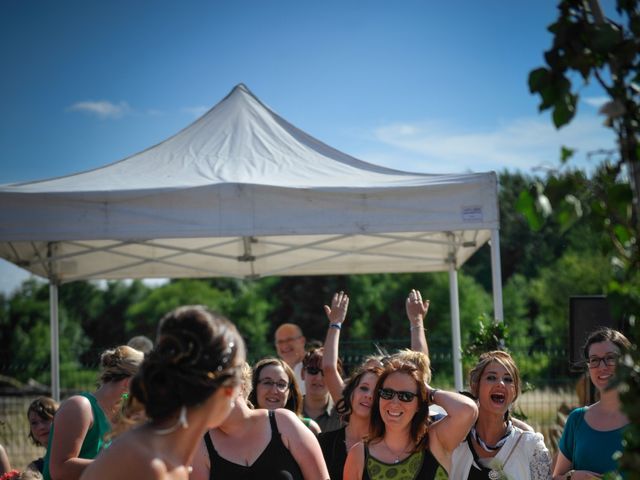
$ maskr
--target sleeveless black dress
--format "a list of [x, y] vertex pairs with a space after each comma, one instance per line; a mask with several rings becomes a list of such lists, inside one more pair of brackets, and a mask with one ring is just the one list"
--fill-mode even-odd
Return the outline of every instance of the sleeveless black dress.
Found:
[[269, 419], [272, 435], [271, 440], [264, 450], [252, 465], [248, 466], [240, 465], [229, 461], [219, 455], [215, 449], [208, 431], [204, 437], [205, 442], [208, 452], [211, 466], [209, 479], [256, 480], [272, 479], [277, 480], [304, 480], [301, 470], [290, 452], [282, 442], [275, 418], [274, 411], [269, 411]]

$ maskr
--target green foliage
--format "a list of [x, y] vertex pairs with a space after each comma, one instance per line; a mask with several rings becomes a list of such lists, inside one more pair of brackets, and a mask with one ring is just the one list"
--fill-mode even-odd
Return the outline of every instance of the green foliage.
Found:
[[126, 331], [128, 337], [138, 334], [143, 334], [155, 339], [158, 322], [166, 313], [181, 305], [198, 304], [203, 305], [228, 317], [235, 323], [247, 343], [248, 357], [253, 360], [272, 352], [267, 336], [269, 325], [267, 318], [271, 307], [263, 294], [265, 289], [258, 284], [250, 282], [225, 283], [220, 285], [226, 289], [222, 290], [214, 287], [207, 280], [177, 280], [151, 290], [138, 301], [129, 305], [124, 316], [126, 320]]
[[[561, 0], [558, 5], [559, 13], [557, 21], [548, 28], [553, 35], [553, 46], [544, 54], [547, 66], [533, 70], [529, 76], [529, 89], [541, 97], [540, 110], [552, 109], [554, 125], [558, 128], [570, 122], [574, 114], [579, 93], [572, 91], [571, 73], [579, 73], [585, 83], [593, 78], [603, 88], [610, 100], [600, 111], [607, 116], [605, 124], [615, 132], [618, 140], [619, 158], [615, 161], [606, 160], [595, 174], [592, 188], [581, 188], [582, 198], [574, 197], [570, 200], [578, 213], [588, 205], [594, 227], [605, 233], [613, 250], [609, 255], [612, 267], [608, 287], [616, 313], [633, 325], [632, 339], [640, 340], [640, 322], [634, 322], [640, 303], [637, 292], [640, 288], [638, 269], [640, 265], [640, 148], [638, 138], [640, 127], [640, 8], [638, 0], [618, 0], [616, 6], [618, 22], [605, 17], [597, 0]], [[625, 448], [619, 461], [621, 471], [630, 479], [640, 479], [640, 410], [636, 401], [640, 396], [640, 384], [638, 373], [640, 362], [640, 353], [635, 347], [625, 361], [626, 367], [620, 369], [623, 407], [632, 422], [625, 435]], [[556, 218], [563, 226], [571, 221], [569, 208], [559, 208]], [[563, 150], [561, 162], [568, 160]], [[538, 227], [537, 218], [532, 224], [533, 229]], [[547, 318], [549, 327], [553, 318]]]

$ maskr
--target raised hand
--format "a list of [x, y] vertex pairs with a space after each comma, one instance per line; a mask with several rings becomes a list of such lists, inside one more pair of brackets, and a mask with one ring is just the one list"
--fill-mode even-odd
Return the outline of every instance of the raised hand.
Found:
[[419, 290], [412, 289], [407, 298], [405, 304], [407, 316], [412, 325], [412, 326], [421, 325], [428, 312], [430, 300], [423, 301]]
[[330, 324], [341, 324], [345, 321], [349, 303], [349, 296], [342, 291], [335, 293], [332, 299], [331, 303], [331, 307], [324, 305], [324, 310], [326, 314]]

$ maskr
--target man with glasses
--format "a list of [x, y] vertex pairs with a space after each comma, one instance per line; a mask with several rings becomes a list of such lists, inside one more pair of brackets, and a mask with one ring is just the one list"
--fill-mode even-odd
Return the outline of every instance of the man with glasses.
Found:
[[[303, 360], [302, 376], [304, 380], [306, 391], [303, 402], [303, 416], [313, 419], [319, 425], [323, 432], [335, 431], [343, 426], [325, 382], [322, 369], [323, 352], [323, 348], [315, 348], [306, 353]], [[341, 375], [342, 373], [341, 363], [338, 359], [338, 370]]]
[[300, 389], [302, 394], [305, 395], [305, 386], [303, 378], [301, 374], [302, 368], [302, 361], [305, 355], [305, 349], [306, 339], [298, 325], [290, 323], [284, 323], [277, 328], [275, 332], [275, 345], [278, 357], [288, 364], [294, 372]]

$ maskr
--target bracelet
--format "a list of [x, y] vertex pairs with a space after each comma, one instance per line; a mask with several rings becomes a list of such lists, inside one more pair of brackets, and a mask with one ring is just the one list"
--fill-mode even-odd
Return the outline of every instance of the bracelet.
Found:
[[410, 327], [410, 331], [411, 331], [419, 329], [425, 329], [424, 325], [413, 325]]
[[437, 389], [430, 389], [430, 391], [428, 397], [428, 403], [430, 404], [434, 404], [435, 402], [435, 394], [441, 390]]
[[567, 480], [571, 480], [572, 477], [575, 471], [576, 470], [571, 470], [567, 472], [564, 477]]
[[340, 330], [341, 330], [341, 323], [331, 323], [329, 326], [329, 328], [334, 328]]

